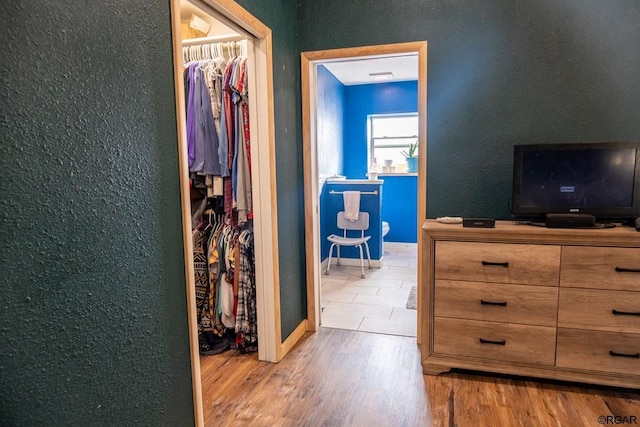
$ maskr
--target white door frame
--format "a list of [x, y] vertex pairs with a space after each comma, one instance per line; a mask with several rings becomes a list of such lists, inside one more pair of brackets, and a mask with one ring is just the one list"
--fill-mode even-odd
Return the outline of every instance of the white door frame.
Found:
[[[349, 59], [359, 57], [380, 57], [407, 54], [418, 54], [418, 99], [419, 133], [418, 201], [417, 246], [417, 283], [422, 284], [424, 267], [421, 255], [424, 243], [421, 228], [426, 218], [427, 194], [426, 185], [427, 148], [427, 41], [394, 44], [305, 52], [301, 54], [303, 139], [305, 210], [305, 228], [306, 248], [308, 328], [315, 331], [319, 326], [321, 306], [320, 297], [320, 276], [321, 272], [319, 222], [319, 212], [316, 128], [317, 99], [316, 92], [316, 68], [319, 63]], [[422, 287], [417, 285], [418, 299], [417, 342], [421, 342], [422, 318]]]

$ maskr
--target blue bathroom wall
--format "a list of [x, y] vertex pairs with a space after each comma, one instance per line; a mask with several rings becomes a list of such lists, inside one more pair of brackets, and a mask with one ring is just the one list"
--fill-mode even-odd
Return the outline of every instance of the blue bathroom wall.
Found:
[[[344, 210], [344, 203], [342, 194], [329, 194], [332, 190], [337, 192], [352, 191], [370, 192], [376, 190], [378, 191], [378, 195], [361, 195], [360, 206], [360, 211], [369, 213], [370, 225], [364, 235], [371, 236], [369, 243], [371, 259], [376, 260], [381, 259], [382, 253], [382, 233], [381, 214], [382, 184], [367, 183], [367, 184], [344, 183], [336, 184], [337, 183], [326, 182], [323, 188], [321, 197], [324, 207], [324, 215], [320, 218], [324, 225], [321, 229], [322, 255], [323, 260], [327, 258], [330, 245], [327, 240], [327, 235], [334, 234], [342, 235], [343, 231], [337, 228], [337, 213]], [[354, 247], [342, 247], [341, 252], [341, 258], [359, 258], [359, 250]]]
[[[368, 149], [367, 116], [371, 114], [387, 114], [416, 112], [418, 103], [417, 81], [347, 86], [345, 90], [345, 106], [344, 152], [343, 156], [345, 160], [344, 173], [348, 178], [365, 178], [368, 170]], [[385, 175], [380, 178], [384, 180], [384, 189], [385, 197], [382, 202], [382, 219], [390, 224], [390, 230], [384, 241], [393, 242], [404, 242], [413, 243], [417, 242], [417, 176], [401, 175]]]
[[343, 175], [343, 151], [344, 95], [345, 86], [321, 64], [317, 68], [317, 127], [316, 131], [318, 164], [318, 174], [321, 181], [329, 175]]
[[[386, 114], [415, 112], [417, 108], [417, 81], [348, 86], [344, 86], [323, 66], [319, 66], [317, 72], [318, 102], [318, 166], [320, 182], [320, 221], [321, 251], [323, 260], [327, 257], [330, 245], [326, 238], [330, 234], [339, 232], [336, 226], [336, 214], [343, 206], [342, 196], [328, 194], [331, 189], [341, 191], [345, 189], [345, 184], [332, 184], [328, 189], [323, 179], [334, 174], [345, 175], [350, 179], [366, 179], [368, 170], [368, 157], [367, 116], [371, 114]], [[417, 176], [398, 176], [384, 176], [383, 188], [386, 196], [374, 201], [372, 196], [363, 196], [361, 200], [365, 203], [376, 203], [375, 213], [371, 213], [372, 235], [370, 246], [372, 259], [379, 259], [382, 253], [381, 220], [388, 221], [391, 230], [384, 239], [389, 242], [402, 242], [415, 243], [417, 239]], [[342, 256], [357, 258], [360, 253], [354, 248], [345, 248]]]
[[417, 215], [417, 175], [384, 175], [380, 178], [385, 181], [383, 186], [385, 196], [382, 202], [382, 220], [389, 223], [390, 229], [384, 240], [388, 242], [417, 243], [417, 237], [418, 224]]
[[[323, 236], [321, 243], [321, 251], [324, 259], [328, 254], [329, 244], [325, 236], [328, 236], [326, 225], [329, 220], [326, 210], [326, 193], [324, 189], [324, 183], [326, 178], [333, 175], [343, 175], [343, 156], [344, 93], [345, 86], [321, 64], [317, 68], [317, 134], [317, 161], [319, 184], [319, 201], [320, 235]], [[332, 220], [335, 224], [335, 215]]]
[[416, 112], [418, 104], [418, 92], [417, 81], [409, 81], [405, 82], [385, 83], [345, 86], [345, 121], [343, 155], [345, 160], [344, 173], [348, 178], [357, 179], [365, 179], [368, 171], [368, 149], [367, 116], [371, 114], [387, 114]]

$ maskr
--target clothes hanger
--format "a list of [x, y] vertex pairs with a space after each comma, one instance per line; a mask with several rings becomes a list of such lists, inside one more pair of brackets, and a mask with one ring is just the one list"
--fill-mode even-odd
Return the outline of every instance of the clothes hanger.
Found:
[[198, 67], [204, 71], [211, 63], [212, 61], [212, 56], [209, 44], [205, 44], [200, 46], [201, 55], [201, 59]]
[[212, 221], [213, 219], [213, 229], [215, 233], [217, 231], [219, 226], [218, 219], [218, 215], [216, 212], [213, 216]]
[[193, 46], [184, 46], [183, 49], [183, 55], [184, 65], [187, 66], [191, 65], [194, 61], [194, 59]]
[[251, 242], [253, 235], [252, 231], [248, 229], [244, 229], [246, 230], [243, 230], [239, 237], [238, 241], [244, 246], [248, 246]]
[[241, 56], [246, 57], [247, 57], [247, 42], [246, 40], [242, 40], [240, 43]]
[[210, 229], [213, 228], [212, 219], [212, 213], [213, 212], [209, 211], [208, 216], [208, 223], [205, 228], [205, 232], [206, 231]]
[[222, 66], [222, 65], [225, 61], [225, 59], [222, 52], [221, 43], [216, 43], [211, 45], [214, 49], [214, 58], [216, 66], [215, 70], [217, 71], [221, 70]]
[[229, 42], [225, 43], [225, 46], [228, 54], [229, 60], [232, 60], [234, 57], [234, 53], [232, 49], [232, 42]]
[[219, 223], [218, 228], [222, 230], [225, 225], [225, 215], [223, 214], [218, 214], [218, 221]]

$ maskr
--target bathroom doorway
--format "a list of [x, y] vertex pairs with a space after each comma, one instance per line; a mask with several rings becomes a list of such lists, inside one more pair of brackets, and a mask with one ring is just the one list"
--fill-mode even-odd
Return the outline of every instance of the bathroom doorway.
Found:
[[[387, 265], [379, 269], [365, 271], [366, 280], [378, 280], [388, 286], [378, 287], [367, 287], [365, 282], [360, 283], [363, 294], [356, 298], [360, 301], [375, 302], [376, 298], [394, 298], [399, 301], [402, 290], [391, 288], [402, 288], [402, 279], [390, 277], [389, 267], [406, 262], [408, 269], [414, 269], [412, 273], [401, 273], [406, 281], [410, 281], [413, 274], [413, 281], [420, 283], [422, 271], [418, 256], [422, 245], [419, 229], [426, 217], [426, 66], [427, 42], [413, 42], [409, 43], [310, 52], [302, 53], [303, 140], [304, 144], [305, 178], [305, 206], [306, 218], [305, 223], [307, 247], [307, 287], [309, 326], [316, 328], [322, 324], [322, 310], [326, 305], [322, 300], [322, 279], [327, 278], [332, 281], [333, 276], [325, 276], [321, 246], [323, 238], [320, 232], [320, 194], [324, 180], [319, 149], [327, 138], [323, 133], [323, 123], [318, 110], [319, 100], [323, 95], [318, 92], [318, 71], [338, 68], [343, 65], [352, 70], [366, 70], [365, 64], [369, 60], [384, 60], [391, 64], [394, 59], [401, 60], [413, 55], [416, 59], [418, 130], [418, 153], [419, 165], [417, 175], [417, 190], [414, 197], [416, 203], [417, 219], [414, 225], [417, 232], [417, 243], [410, 245], [385, 244]], [[334, 284], [354, 282], [358, 274], [351, 275], [347, 265], [335, 278]], [[421, 306], [419, 302], [421, 291], [417, 285], [417, 297], [418, 307], [416, 319], [420, 318]], [[416, 320], [415, 329], [419, 342], [420, 332], [420, 322]], [[353, 326], [357, 316], [351, 316], [347, 321]], [[376, 328], [369, 328], [365, 326], [362, 330], [376, 332]], [[351, 299], [346, 294], [337, 298]], [[336, 269], [332, 265], [332, 275]], [[377, 332], [386, 333], [378, 328]], [[343, 307], [348, 311], [350, 307]]]

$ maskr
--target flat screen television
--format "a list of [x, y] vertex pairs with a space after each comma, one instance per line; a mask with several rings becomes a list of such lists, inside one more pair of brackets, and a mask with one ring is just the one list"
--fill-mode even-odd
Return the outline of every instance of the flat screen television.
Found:
[[600, 220], [615, 221], [626, 221], [640, 216], [640, 142], [608, 142], [602, 143], [568, 144], [538, 144], [514, 146], [513, 190], [512, 195], [512, 213], [513, 217], [534, 221], [544, 219], [546, 214], [588, 214]]

